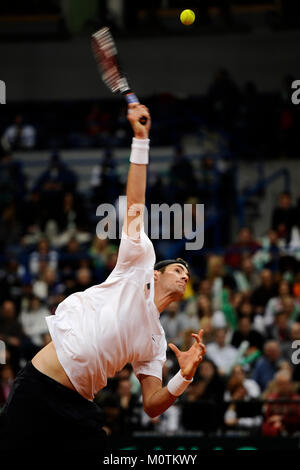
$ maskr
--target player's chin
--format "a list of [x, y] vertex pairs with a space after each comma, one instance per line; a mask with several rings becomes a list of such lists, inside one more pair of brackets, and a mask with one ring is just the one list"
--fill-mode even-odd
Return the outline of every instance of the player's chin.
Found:
[[184, 286], [178, 285], [174, 294], [176, 295], [176, 300], [180, 300], [184, 295], [185, 294], [186, 286]]

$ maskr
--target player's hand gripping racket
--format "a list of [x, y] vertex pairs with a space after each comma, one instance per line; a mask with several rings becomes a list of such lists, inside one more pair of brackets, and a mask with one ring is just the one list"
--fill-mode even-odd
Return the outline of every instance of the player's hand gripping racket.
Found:
[[[113, 93], [120, 92], [125, 98], [128, 104], [131, 103], [140, 103], [137, 97], [129, 87], [126, 77], [122, 72], [118, 60], [118, 55], [116, 45], [108, 27], [104, 27], [95, 33], [94, 33], [91, 40], [93, 52], [104, 82]], [[144, 125], [147, 123], [147, 117], [142, 117], [139, 122]]]

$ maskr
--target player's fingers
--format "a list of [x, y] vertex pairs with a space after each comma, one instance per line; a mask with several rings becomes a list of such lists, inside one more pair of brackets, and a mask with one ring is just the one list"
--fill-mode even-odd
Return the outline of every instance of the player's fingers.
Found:
[[201, 356], [202, 356], [206, 354], [206, 349], [204, 345], [203, 344], [199, 344], [201, 345], [198, 345]]
[[203, 337], [204, 331], [203, 329], [202, 329], [200, 329], [198, 334], [200, 338], [201, 342]]
[[201, 350], [201, 354], [204, 355], [206, 352], [206, 347], [203, 343], [199, 343], [199, 346]]
[[201, 336], [198, 334], [192, 333], [191, 335], [195, 338], [198, 344], [204, 344], [201, 342], [202, 338], [202, 334]]
[[140, 115], [147, 116], [149, 118], [150, 118], [150, 114], [147, 108], [143, 106], [142, 106], [137, 110], [142, 114]]
[[132, 122], [136, 120], [138, 121], [141, 119], [139, 118], [146, 117], [149, 121], [150, 119], [150, 115], [148, 111], [144, 107], [140, 107], [138, 108], [132, 109], [128, 109], [128, 117]]
[[205, 354], [206, 352], [206, 348], [204, 344], [202, 343], [201, 343], [199, 335], [192, 333], [192, 336], [195, 338], [197, 343], [193, 343], [196, 344], [197, 344], [197, 345], [201, 350], [202, 354]]
[[180, 351], [173, 343], [169, 343], [168, 345], [173, 352], [174, 352], [176, 356], [177, 358], [180, 353]]
[[147, 107], [144, 105], [140, 105], [140, 108], [143, 109], [149, 113], [149, 111], [148, 107]]
[[144, 110], [148, 112], [149, 114], [149, 109], [145, 106], [141, 104], [137, 103], [132, 103], [128, 104], [128, 110]]
[[199, 335], [198, 335], [194, 333], [192, 333], [191, 336], [195, 338], [198, 344], [200, 343], [200, 340]]

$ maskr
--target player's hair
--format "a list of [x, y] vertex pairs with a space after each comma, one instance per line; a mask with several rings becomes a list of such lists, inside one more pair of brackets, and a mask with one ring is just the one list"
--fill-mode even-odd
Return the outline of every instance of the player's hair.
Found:
[[[188, 271], [188, 272], [190, 276], [190, 272], [189, 267], [187, 262], [181, 258], [177, 258], [173, 260], [167, 260], [160, 262], [156, 263], [155, 267], [154, 265], [154, 270], [156, 270], [162, 273], [164, 273], [166, 269], [166, 267], [170, 265], [170, 264], [174, 264], [178, 263], [184, 266]], [[161, 267], [159, 266], [162, 265]]]

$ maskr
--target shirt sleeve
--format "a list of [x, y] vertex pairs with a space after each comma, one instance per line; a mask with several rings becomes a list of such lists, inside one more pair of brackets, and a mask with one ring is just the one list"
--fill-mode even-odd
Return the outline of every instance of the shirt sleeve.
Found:
[[166, 346], [167, 348], [166, 340], [164, 335], [159, 337], [159, 335], [151, 335], [155, 337], [157, 346], [156, 355], [155, 353], [152, 360], [146, 361], [136, 361], [132, 362], [133, 371], [137, 377], [140, 374], [154, 376], [158, 378], [162, 381], [162, 369], [164, 364], [166, 360]]
[[149, 362], [137, 361], [132, 363], [133, 371], [137, 378], [140, 374], [152, 376], [159, 378], [162, 382], [162, 369], [164, 362], [164, 361], [157, 359]]
[[155, 261], [155, 254], [152, 242], [151, 241], [143, 230], [140, 233], [140, 239], [135, 239], [131, 238], [123, 231], [120, 245], [119, 249], [117, 262], [116, 267], [117, 269], [122, 271], [127, 269], [131, 266], [146, 268], [154, 267]]

